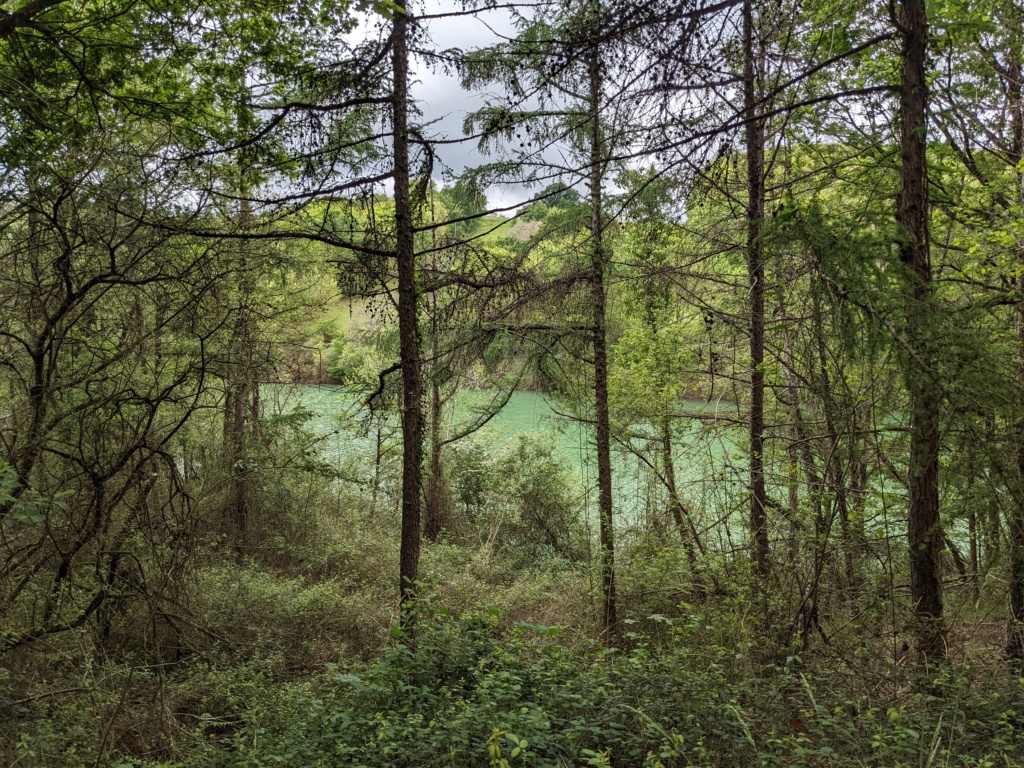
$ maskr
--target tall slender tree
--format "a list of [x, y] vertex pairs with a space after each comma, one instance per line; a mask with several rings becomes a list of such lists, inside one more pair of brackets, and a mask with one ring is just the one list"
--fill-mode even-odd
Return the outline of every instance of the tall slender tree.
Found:
[[937, 307], [932, 278], [929, 236], [929, 199], [927, 175], [927, 122], [928, 89], [926, 75], [928, 20], [924, 0], [901, 0], [896, 23], [901, 42], [899, 100], [900, 175], [896, 219], [899, 229], [899, 256], [903, 268], [906, 335], [909, 347], [905, 373], [910, 419], [910, 453], [907, 477], [909, 489], [908, 524], [911, 594], [916, 622], [917, 652], [930, 659], [941, 659], [945, 653], [945, 632], [939, 556], [943, 546], [939, 514], [939, 471], [941, 387], [937, 377], [934, 328]]
[[[586, 292], [584, 332], [590, 374], [587, 413], [594, 426], [600, 549], [598, 566], [601, 577], [601, 625], [604, 633], [613, 634], [617, 626], [615, 571], [615, 531], [612, 492], [611, 432], [608, 393], [607, 273], [610, 262], [607, 230], [610, 223], [604, 193], [612, 146], [609, 136], [610, 91], [622, 84], [610, 83], [608, 73], [616, 68], [611, 18], [599, 0], [582, 0], [567, 7], [546, 7], [533, 19], [523, 19], [518, 40], [474, 57], [467, 84], [505, 78], [511, 100], [518, 105], [538, 99], [540, 109], [510, 109], [508, 105], [494, 106], [477, 115], [470, 124], [482, 123], [487, 136], [525, 134], [539, 147], [520, 153], [519, 163], [500, 164], [498, 171], [506, 178], [524, 178], [529, 181], [564, 177], [585, 185], [589, 191], [585, 206], [575, 209], [575, 223], [586, 236], [575, 247], [588, 258], [568, 281], [570, 293]], [[570, 168], [543, 155], [549, 148], [569, 149]], [[565, 295], [567, 281], [563, 275], [554, 285], [539, 290], [538, 295]]]
[[763, 69], [763, 57], [757, 31], [753, 0], [743, 0], [743, 93], [747, 179], [746, 223], [747, 227], [746, 250], [749, 290], [749, 330], [750, 358], [749, 473], [751, 549], [755, 576], [765, 580], [771, 571], [764, 461], [764, 415], [765, 273], [763, 244], [761, 239], [765, 205], [764, 130], [758, 73]]
[[[602, 87], [600, 50], [595, 39], [586, 55], [588, 87], [590, 220], [591, 273], [590, 278], [593, 367], [594, 373], [593, 387], [597, 461], [598, 465], [598, 500], [603, 608], [602, 625], [606, 633], [614, 633], [617, 625], [617, 613], [615, 579], [615, 546], [610, 445], [611, 437], [608, 383], [607, 320], [605, 275], [608, 262], [604, 234], [606, 225], [603, 192], [604, 173], [607, 166], [602, 110]], [[596, 2], [594, 10], [600, 12]]]
[[[1009, 527], [1010, 557], [1010, 599], [1007, 638], [1007, 655], [1017, 666], [1024, 666], [1024, 410], [1015, 419], [1016, 465], [1014, 469], [1014, 502], [1011, 507]], [[1019, 208], [1024, 209], [1024, 10], [1015, 4], [1006, 9], [1008, 17], [1006, 26], [1008, 47], [1003, 73], [1006, 84], [1007, 104], [1010, 110], [1010, 143], [1008, 160], [1013, 170], [1014, 192], [1013, 198]], [[1024, 306], [1019, 303], [1015, 315], [1017, 350], [1017, 368], [1016, 373], [1018, 386], [1024, 391]], [[1024, 296], [1024, 235], [1017, 240], [1017, 288]]]
[[421, 507], [423, 424], [421, 359], [417, 277], [409, 161], [408, 96], [409, 61], [408, 42], [410, 19], [405, 0], [397, 0], [393, 23], [392, 57], [393, 69], [393, 102], [392, 109], [393, 137], [395, 241], [398, 282], [398, 312], [402, 382], [402, 505], [400, 567], [400, 589], [401, 601], [404, 606], [415, 596], [421, 544]]

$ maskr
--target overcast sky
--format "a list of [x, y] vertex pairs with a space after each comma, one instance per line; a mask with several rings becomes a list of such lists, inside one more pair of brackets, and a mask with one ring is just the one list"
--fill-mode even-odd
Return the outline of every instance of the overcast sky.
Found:
[[[517, 33], [510, 10], [503, 7], [478, 10], [467, 14], [462, 0], [411, 0], [413, 16], [426, 35], [416, 41], [415, 47], [438, 52], [454, 48], [469, 51], [493, 45], [513, 38]], [[448, 74], [423, 59], [414, 57], [410, 62], [410, 96], [422, 113], [421, 121], [429, 138], [451, 140], [464, 139], [463, 124], [467, 115], [485, 105], [488, 95], [496, 102], [503, 95], [499, 86], [492, 87], [489, 92], [468, 92], [461, 87], [457, 76]], [[467, 168], [483, 165], [496, 159], [478, 153], [476, 140], [467, 140], [458, 143], [435, 145], [435, 163], [433, 177], [439, 184], [450, 183], [452, 174], [457, 174]], [[487, 188], [489, 208], [498, 209], [519, 205], [540, 191], [513, 184]], [[352, 37], [369, 34], [375, 37], [385, 34], [390, 22], [375, 14], [368, 14], [364, 26], [355, 30]], [[561, 164], [563, 151], [556, 143], [542, 151], [541, 158]], [[461, 15], [436, 19], [425, 18], [454, 12]], [[505, 0], [526, 6], [524, 0]]]
[[[466, 115], [484, 105], [486, 94], [467, 92], [461, 88], [457, 78], [440, 71], [434, 72], [420, 60], [413, 64], [414, 70], [410, 91], [423, 113], [424, 122], [439, 121], [430, 126], [430, 135], [452, 138], [463, 137], [462, 126]], [[429, 42], [423, 43], [439, 50], [454, 48], [466, 50], [492, 45], [515, 34], [510, 13], [504, 9], [480, 10], [476, 15], [423, 21], [422, 25], [429, 34]], [[461, 144], [439, 146], [436, 153], [442, 164], [456, 172], [487, 162], [487, 158], [478, 153], [475, 142], [468, 141]], [[490, 207], [503, 207], [529, 199], [530, 191], [520, 188], [496, 188], [488, 190]], [[423, 0], [413, 11], [423, 16], [462, 10], [462, 4], [456, 0]], [[435, 168], [435, 179], [441, 181], [441, 168]]]
[[[505, 8], [481, 9], [475, 13], [440, 19], [428, 19], [423, 17], [466, 10], [461, 0], [411, 0], [411, 9], [421, 29], [426, 30], [427, 36], [418, 41], [418, 47], [436, 51], [457, 48], [467, 51], [496, 44], [515, 36], [511, 13]], [[457, 78], [431, 66], [421, 58], [410, 60], [410, 95], [422, 113], [422, 122], [429, 125], [426, 132], [431, 139], [463, 139], [463, 123], [467, 115], [485, 105], [486, 94], [482, 92], [468, 92], [461, 87]], [[443, 176], [486, 163], [490, 159], [478, 153], [475, 141], [467, 140], [460, 143], [437, 146], [433, 178], [440, 184], [448, 181]], [[490, 208], [505, 207], [528, 200], [532, 193], [522, 187], [508, 188], [495, 188], [487, 190]], [[380, 36], [391, 22], [369, 13], [365, 23], [350, 34], [355, 38], [365, 35]]]

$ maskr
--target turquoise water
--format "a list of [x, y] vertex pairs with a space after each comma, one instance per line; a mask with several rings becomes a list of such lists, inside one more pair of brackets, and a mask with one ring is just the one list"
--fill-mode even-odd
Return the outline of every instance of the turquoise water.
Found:
[[[735, 426], [738, 415], [734, 404], [716, 406], [699, 400], [681, 403], [681, 415], [674, 423], [674, 458], [677, 485], [689, 508], [706, 522], [729, 513], [729, 505], [743, 498], [745, 462], [739, 442], [742, 431]], [[311, 413], [305, 427], [318, 438], [314, 451], [337, 468], [342, 476], [364, 473], [373, 465], [377, 444], [377, 426], [381, 426], [385, 445], [396, 451], [399, 437], [395, 418], [372, 422], [358, 397], [336, 386], [268, 385], [263, 390], [268, 413], [288, 413], [300, 407]], [[576, 495], [587, 514], [595, 515], [597, 472], [591, 428], [558, 412], [564, 408], [538, 392], [515, 392], [505, 407], [471, 439], [499, 450], [522, 434], [554, 441], [554, 454], [568, 466], [580, 492]], [[642, 522], [647, 514], [663, 515], [666, 502], [663, 487], [648, 464], [616, 442], [613, 446], [613, 499], [621, 526]], [[457, 431], [494, 397], [492, 392], [471, 391], [461, 394], [446, 430]], [[649, 426], [636, 425], [631, 443], [660, 469], [660, 444], [644, 437], [652, 434]]]

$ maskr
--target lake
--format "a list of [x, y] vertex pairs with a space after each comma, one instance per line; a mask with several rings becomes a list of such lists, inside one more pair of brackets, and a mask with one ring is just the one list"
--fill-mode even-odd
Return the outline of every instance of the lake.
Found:
[[[735, 425], [740, 415], [735, 404], [690, 400], [680, 404], [681, 416], [674, 421], [674, 456], [677, 487], [697, 519], [706, 522], [726, 516], [744, 499], [746, 463], [742, 445], [744, 429]], [[472, 439], [498, 449], [523, 434], [554, 441], [554, 454], [567, 466], [580, 491], [578, 497], [588, 517], [597, 518], [597, 472], [592, 429], [559, 413], [563, 408], [540, 392], [515, 392], [505, 407]], [[316, 450], [323, 459], [335, 466], [343, 477], [354, 468], [372, 466], [376, 449], [376, 430], [367, 429], [367, 415], [358, 396], [337, 386], [275, 385], [263, 385], [263, 399], [269, 412], [286, 413], [301, 407], [312, 414], [305, 427], [320, 439]], [[646, 463], [620, 444], [613, 444], [613, 500], [619, 526], [626, 527], [642, 522], [651, 509], [663, 516], [666, 503], [663, 486]], [[494, 394], [480, 390], [461, 393], [453, 412], [454, 429], [472, 417], [472, 410], [486, 405]], [[659, 444], [642, 436], [653, 433], [648, 425], [636, 425], [633, 446], [660, 468]], [[397, 435], [396, 418], [386, 419], [384, 429]]]

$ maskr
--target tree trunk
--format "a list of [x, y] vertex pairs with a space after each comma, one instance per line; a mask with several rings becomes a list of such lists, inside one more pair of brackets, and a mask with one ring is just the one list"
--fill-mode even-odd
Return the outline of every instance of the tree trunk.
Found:
[[975, 488], [978, 476], [979, 457], [976, 445], [972, 443], [967, 449], [966, 469], [967, 485], [965, 493], [968, 529], [968, 555], [969, 577], [972, 593], [976, 604], [980, 597], [980, 585], [979, 581], [980, 567], [979, 529], [976, 505], [977, 501]]
[[977, 581], [980, 568], [978, 542], [978, 527], [976, 510], [972, 506], [968, 511], [969, 552], [970, 566], [975, 589], [977, 589]]
[[[779, 397], [780, 401], [792, 411], [792, 421], [789, 426], [790, 436], [786, 449], [787, 461], [788, 510], [789, 560], [794, 565], [800, 563], [803, 524], [800, 515], [800, 475], [802, 432], [802, 418], [799, 401], [799, 384], [795, 378], [792, 333], [787, 323], [782, 332], [783, 342], [783, 365], [786, 377], [785, 395]], [[780, 305], [785, 306], [780, 290]]]
[[946, 652], [939, 556], [943, 545], [939, 517], [938, 479], [940, 438], [939, 425], [941, 390], [935, 372], [933, 334], [935, 301], [932, 279], [928, 230], [929, 203], [926, 169], [926, 124], [927, 90], [925, 67], [927, 40], [927, 16], [924, 0], [901, 0], [898, 20], [902, 39], [900, 99], [900, 182], [896, 218], [901, 231], [900, 255], [905, 277], [906, 336], [913, 353], [907, 361], [906, 374], [910, 416], [910, 433], [908, 534], [911, 592], [914, 613], [917, 650], [924, 658], [941, 660]]
[[663, 415], [661, 420], [660, 427], [662, 442], [662, 458], [664, 477], [664, 482], [668, 495], [668, 504], [670, 512], [679, 534], [688, 559], [693, 567], [697, 567], [697, 560], [695, 546], [700, 549], [702, 556], [706, 553], [690, 514], [679, 495], [675, 480], [675, 473], [671, 427], [671, 418], [667, 415]]
[[749, 424], [750, 506], [751, 553], [754, 574], [761, 580], [767, 579], [771, 569], [767, 514], [767, 500], [764, 472], [764, 359], [765, 299], [763, 248], [761, 241], [761, 230], [765, 204], [764, 158], [764, 126], [757, 100], [757, 83], [752, 0], [745, 0], [743, 7], [744, 65], [743, 79], [746, 153], [747, 157], [747, 238], [746, 249], [749, 284], [749, 331], [750, 335], [751, 399]]
[[828, 352], [826, 347], [824, 325], [817, 286], [812, 286], [813, 321], [818, 360], [818, 387], [822, 402], [828, 440], [826, 462], [826, 472], [831, 488], [834, 505], [828, 528], [837, 517], [840, 524], [840, 534], [843, 551], [845, 585], [852, 601], [856, 599], [857, 591], [853, 533], [851, 526], [845, 467], [842, 460], [838, 422], [838, 410], [828, 369]]
[[[408, 18], [404, 0], [396, 0], [397, 9], [394, 15], [393, 68], [393, 130], [396, 255], [398, 278], [398, 306], [400, 353], [403, 388], [402, 430], [403, 440], [402, 511], [400, 558], [400, 598], [403, 609], [415, 595], [421, 542], [422, 434], [422, 394], [420, 340], [413, 225], [410, 192], [409, 150], [407, 124], [408, 114], [408, 61], [407, 38]], [[405, 621], [409, 614], [404, 609], [401, 618]]]
[[[239, 243], [237, 273], [238, 311], [230, 344], [225, 408], [224, 433], [229, 480], [228, 489], [227, 516], [233, 545], [240, 553], [244, 546], [250, 522], [249, 479], [245, 464], [245, 458], [249, 448], [250, 418], [249, 400], [251, 396], [254, 360], [252, 318], [252, 307], [254, 290], [248, 241], [241, 239]], [[250, 228], [252, 216], [251, 204], [247, 198], [250, 192], [248, 170], [243, 159], [239, 169], [239, 190], [241, 199], [239, 205], [237, 227], [242, 233]]]
[[[1009, 540], [1010, 548], [1010, 610], [1007, 635], [1007, 656], [1019, 666], [1024, 666], [1024, 413], [1016, 421], [1016, 488], [1010, 508]], [[1024, 204], [1024, 175], [1020, 174], [1021, 163], [1024, 158], [1024, 89], [1021, 53], [1017, 46], [1024, 42], [1024, 22], [1019, 11], [1015, 9], [1014, 28], [1015, 33], [1010, 57], [1008, 98], [1010, 102], [1012, 125], [1012, 141], [1010, 159], [1017, 173], [1018, 204]], [[1019, 384], [1024, 388], [1024, 309], [1017, 308], [1016, 316], [1017, 352], [1018, 356], [1017, 375]], [[1017, 242], [1018, 262], [1022, 270], [1017, 279], [1018, 290], [1024, 291], [1024, 237]]]
[[[442, 433], [442, 403], [440, 393], [440, 384], [435, 377], [430, 384], [430, 468], [425, 497], [424, 536], [430, 541], [437, 541], [443, 527], [443, 512], [445, 495], [445, 484], [442, 459], [443, 442]], [[435, 347], [434, 359], [437, 360]]]
[[[793, 626], [799, 632], [804, 648], [808, 646], [811, 631], [818, 621], [818, 611], [820, 584], [823, 575], [828, 536], [828, 527], [825, 520], [822, 505], [824, 482], [817, 468], [811, 445], [811, 439], [803, 418], [800, 393], [801, 385], [799, 380], [790, 332], [786, 331], [784, 338], [784, 367], [787, 381], [788, 399], [787, 405], [792, 409], [793, 428], [794, 432], [793, 443], [799, 447], [797, 453], [802, 465], [813, 517], [815, 534], [813, 542], [813, 570], [809, 582], [803, 586], [801, 603]], [[799, 562], [799, 549], [794, 547], [792, 556], [793, 562]]]
[[590, 226], [591, 248], [592, 341], [594, 361], [594, 386], [599, 505], [599, 520], [603, 608], [602, 613], [602, 630], [609, 635], [615, 634], [617, 625], [614, 556], [614, 540], [610, 446], [611, 437], [608, 395], [606, 333], [606, 290], [604, 280], [607, 258], [603, 241], [604, 226], [602, 184], [604, 171], [603, 140], [600, 111], [601, 83], [599, 51], [596, 46], [590, 49], [588, 60], [590, 140], [590, 186], [591, 220]]
[[375, 428], [375, 444], [374, 465], [373, 486], [371, 492], [371, 499], [370, 510], [374, 515], [377, 511], [377, 505], [379, 493], [381, 473], [381, 468], [383, 456], [383, 426], [379, 418], [375, 416], [376, 427]]
[[867, 455], [868, 449], [861, 425], [861, 417], [857, 414], [859, 410], [866, 407], [869, 413], [866, 423], [870, 423], [870, 402], [863, 405], [854, 404], [853, 409], [852, 440], [853, 453], [851, 460], [851, 465], [855, 536], [857, 544], [863, 554], [868, 551], [865, 516], [867, 499], [869, 488]]

